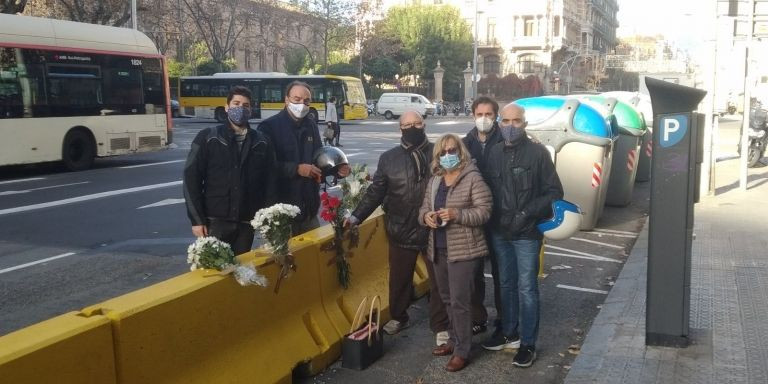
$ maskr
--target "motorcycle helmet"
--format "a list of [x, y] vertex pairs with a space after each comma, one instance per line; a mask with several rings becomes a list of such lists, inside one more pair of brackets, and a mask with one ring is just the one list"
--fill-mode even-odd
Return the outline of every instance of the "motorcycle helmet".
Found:
[[552, 204], [552, 217], [537, 224], [538, 230], [543, 234], [546, 239], [553, 240], [561, 240], [566, 239], [573, 235], [580, 227], [582, 215], [580, 209], [576, 204], [563, 200], [555, 200]]
[[313, 156], [313, 164], [322, 170], [324, 176], [331, 176], [336, 175], [341, 165], [348, 164], [348, 161], [346, 156], [341, 150], [336, 147], [330, 146], [324, 146], [317, 149]]

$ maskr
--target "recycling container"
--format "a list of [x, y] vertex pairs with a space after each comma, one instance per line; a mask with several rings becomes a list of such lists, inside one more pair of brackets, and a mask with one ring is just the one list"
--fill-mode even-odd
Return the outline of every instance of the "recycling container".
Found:
[[590, 230], [595, 227], [602, 211], [606, 196], [612, 162], [613, 147], [618, 137], [618, 133], [614, 131], [605, 116], [592, 107], [578, 100], [557, 96], [548, 96], [516, 100], [517, 104], [525, 108], [528, 122], [527, 133], [547, 147], [552, 155], [560, 179], [564, 189], [565, 199], [580, 206], [583, 214], [580, 230]]

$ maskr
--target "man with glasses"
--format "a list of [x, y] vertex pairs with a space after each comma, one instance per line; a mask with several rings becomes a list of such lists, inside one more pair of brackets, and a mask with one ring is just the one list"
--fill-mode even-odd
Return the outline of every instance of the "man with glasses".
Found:
[[[310, 110], [309, 106], [312, 100], [310, 85], [300, 81], [293, 81], [287, 87], [285, 93], [285, 108], [277, 114], [263, 121], [258, 129], [270, 138], [275, 148], [278, 175], [276, 196], [279, 202], [298, 206], [301, 212], [292, 225], [293, 234], [297, 235], [319, 227], [317, 215], [320, 205], [319, 186], [323, 172], [313, 164], [313, 154], [322, 144], [316, 121], [307, 117]], [[343, 166], [339, 171], [339, 177], [345, 177], [349, 172], [349, 166]]]
[[[372, 182], [361, 201], [345, 224], [354, 226], [369, 217], [380, 204], [385, 212], [385, 221], [389, 244], [389, 295], [391, 320], [382, 328], [389, 334], [396, 334], [410, 325], [407, 311], [412, 295], [414, 270], [418, 255], [426, 250], [429, 232], [428, 228], [418, 224], [418, 212], [422, 203], [427, 183], [431, 175], [430, 164], [433, 148], [425, 133], [425, 125], [421, 115], [414, 111], [407, 111], [400, 116], [401, 144], [381, 154]], [[449, 324], [447, 312], [439, 297], [431, 263], [427, 260], [432, 293], [430, 300], [430, 328], [437, 334], [447, 331]]]
[[497, 258], [502, 312], [501, 320], [502, 332], [496, 333], [481, 344], [487, 350], [519, 349], [513, 360], [513, 365], [520, 367], [530, 367], [536, 358], [535, 347], [539, 324], [539, 296], [537, 276], [539, 268], [539, 253], [542, 237], [535, 224], [551, 215], [551, 202], [563, 198], [563, 189], [548, 150], [542, 145], [528, 139], [525, 130], [526, 125], [525, 110], [520, 106], [511, 102], [501, 110], [499, 127], [503, 140], [492, 147], [487, 159], [488, 180], [494, 201], [491, 222], [491, 245]]

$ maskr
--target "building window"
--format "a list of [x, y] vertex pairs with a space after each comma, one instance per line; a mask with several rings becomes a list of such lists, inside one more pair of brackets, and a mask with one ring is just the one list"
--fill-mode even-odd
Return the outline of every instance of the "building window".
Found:
[[247, 47], [244, 51], [244, 63], [246, 71], [251, 71], [252, 67], [251, 52]]
[[300, 41], [302, 38], [302, 29], [303, 29], [302, 25], [297, 25], [296, 27], [296, 31], [297, 39]]
[[272, 70], [276, 72], [278, 71], [279, 54], [279, 51], [276, 49], [274, 49], [273, 52], [272, 59], [273, 57]]
[[560, 35], [560, 16], [555, 16], [554, 19], [553, 32], [553, 36], [555, 37], [559, 37]]
[[526, 36], [534, 36], [534, 30], [535, 20], [533, 16], [526, 16], [523, 18], [524, 26], [524, 31], [523, 35]]
[[496, 22], [495, 18], [488, 18], [487, 31], [487, 37], [486, 35], [487, 43], [490, 45], [494, 44], [495, 38], [496, 40], [495, 32], [496, 26]]
[[487, 75], [499, 75], [500, 71], [500, 61], [499, 56], [495, 55], [489, 55], [484, 57], [484, 73]]
[[526, 54], [519, 56], [517, 64], [518, 73], [531, 73], [535, 72], [535, 68], [537, 63], [537, 59], [535, 54]]
[[266, 71], [266, 51], [267, 50], [264, 49], [260, 50], [258, 55], [259, 57], [259, 71], [263, 71], [262, 72]]

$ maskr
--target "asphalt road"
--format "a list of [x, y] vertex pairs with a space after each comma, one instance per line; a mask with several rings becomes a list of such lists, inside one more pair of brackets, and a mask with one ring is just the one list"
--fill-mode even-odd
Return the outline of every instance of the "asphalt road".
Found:
[[[162, 152], [97, 160], [95, 167], [87, 171], [71, 173], [51, 165], [0, 168], [0, 335], [69, 311], [73, 311], [186, 272], [186, 247], [193, 241], [185, 211], [181, 189], [181, 174], [190, 143], [198, 131], [213, 124], [210, 120], [176, 119], [174, 135], [175, 147]], [[607, 208], [595, 231], [578, 233], [573, 239], [549, 244], [545, 261], [545, 277], [541, 280], [542, 312], [538, 362], [530, 370], [513, 369], [509, 363], [513, 355], [473, 349], [473, 366], [457, 374], [447, 374], [442, 369], [446, 359], [432, 358], [429, 353], [434, 340], [428, 331], [424, 300], [417, 302], [412, 310], [414, 327], [387, 340], [387, 355], [367, 371], [358, 372], [342, 369], [335, 365], [323, 374], [300, 382], [366, 383], [463, 382], [482, 380], [487, 383], [508, 382], [510, 378], [543, 383], [562, 381], [592, 320], [617, 276], [648, 210], [648, 183], [636, 184], [633, 202], [625, 208]], [[341, 144], [351, 163], [367, 163], [373, 173], [380, 153], [400, 143], [396, 121], [372, 120], [342, 124]], [[448, 131], [463, 135], [473, 125], [469, 117], [427, 119], [427, 130], [431, 140]], [[493, 319], [489, 278], [486, 304]]]

